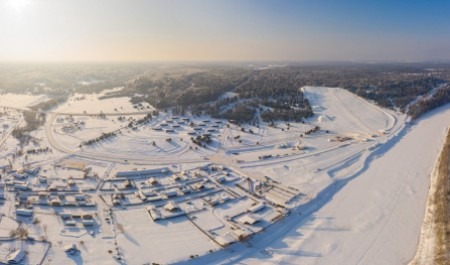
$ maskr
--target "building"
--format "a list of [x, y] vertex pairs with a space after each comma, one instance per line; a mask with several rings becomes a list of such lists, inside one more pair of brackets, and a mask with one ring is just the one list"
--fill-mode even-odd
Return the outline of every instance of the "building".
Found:
[[242, 224], [249, 225], [253, 225], [261, 221], [260, 219], [252, 215], [248, 214], [245, 215], [239, 218], [238, 219], [237, 221]]
[[8, 254], [6, 260], [8, 264], [19, 264], [25, 257], [25, 252], [21, 249], [20, 249]]
[[17, 209], [16, 210], [16, 215], [19, 216], [29, 217], [33, 215], [33, 210], [29, 209], [21, 208]]
[[253, 212], [254, 213], [259, 211], [265, 208], [266, 204], [265, 206], [265, 203], [261, 202], [262, 203], [258, 203], [252, 206], [247, 209], [249, 212]]
[[72, 245], [68, 245], [64, 247], [66, 253], [70, 255], [75, 255], [79, 253], [79, 251], [75, 244], [70, 244]]
[[164, 207], [164, 209], [170, 212], [172, 212], [180, 210], [179, 206], [174, 202], [173, 201], [169, 201]]

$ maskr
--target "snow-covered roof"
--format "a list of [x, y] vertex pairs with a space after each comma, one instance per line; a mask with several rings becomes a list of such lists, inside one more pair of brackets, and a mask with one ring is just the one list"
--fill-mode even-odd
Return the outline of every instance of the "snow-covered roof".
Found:
[[178, 205], [174, 202], [173, 201], [169, 201], [164, 207], [164, 209], [171, 212], [179, 209]]
[[7, 260], [8, 264], [17, 264], [24, 259], [25, 255], [25, 252], [21, 249], [20, 249], [11, 253], [7, 256]]

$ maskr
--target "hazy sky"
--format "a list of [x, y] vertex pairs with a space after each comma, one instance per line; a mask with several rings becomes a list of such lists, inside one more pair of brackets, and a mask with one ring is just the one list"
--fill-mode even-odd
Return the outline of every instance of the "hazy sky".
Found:
[[295, 60], [301, 61], [332, 60], [398, 60], [403, 61], [450, 60], [450, 0], [372, 0], [290, 0], [252, 0], [101, 0], [0, 0], [0, 61], [124, 61], [207, 60]]

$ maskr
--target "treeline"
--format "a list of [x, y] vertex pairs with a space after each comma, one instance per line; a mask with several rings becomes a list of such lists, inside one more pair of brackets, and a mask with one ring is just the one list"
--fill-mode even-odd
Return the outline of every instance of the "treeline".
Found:
[[272, 122], [277, 120], [288, 121], [300, 121], [313, 115], [312, 108], [300, 89], [304, 84], [299, 75], [295, 70], [288, 68], [277, 69], [256, 70], [247, 75], [242, 82], [232, 89], [226, 97], [222, 97], [212, 102], [204, 102], [200, 104], [194, 104], [189, 107], [193, 114], [198, 115], [206, 113], [216, 118], [224, 118], [238, 123], [249, 122], [257, 123], [261, 119], [267, 122]]
[[21, 63], [19, 64], [0, 64], [0, 89], [7, 92], [20, 93], [45, 94], [59, 97], [60, 96], [67, 98], [70, 94], [77, 93], [90, 93], [99, 92], [106, 89], [123, 86], [126, 81], [156, 66], [148, 64], [119, 64], [109, 63], [87, 64], [56, 64], [52, 63], [48, 64], [33, 64]]
[[235, 107], [228, 110], [222, 114], [216, 115], [212, 115], [215, 117], [228, 119], [229, 120], [238, 123], [238, 124], [246, 122], [249, 122], [254, 119], [255, 115], [255, 108], [250, 107], [242, 104], [240, 104], [235, 106]]
[[[343, 63], [333, 64], [288, 65], [283, 67], [260, 69], [243, 65], [216, 65], [206, 64], [176, 65], [134, 64], [60, 65], [0, 65], [0, 92], [29, 92], [35, 94], [49, 94], [57, 98], [66, 98], [74, 92], [83, 93], [97, 92], [107, 88], [124, 87], [122, 90], [113, 92], [104, 97], [130, 96], [133, 103], [147, 102], [159, 109], [171, 109], [180, 114], [190, 111], [197, 114], [205, 113], [220, 117], [245, 121], [259, 119], [269, 121], [277, 120], [294, 121], [306, 118], [313, 114], [308, 102], [299, 88], [303, 86], [317, 86], [340, 87], [348, 90], [383, 107], [395, 109], [405, 112], [407, 106], [419, 96], [427, 95], [433, 88], [450, 81], [450, 64], [425, 63], [421, 64], [372, 64]], [[57, 100], [50, 100], [37, 105], [34, 109], [47, 110], [57, 105]], [[236, 93], [230, 100], [221, 96], [228, 92]], [[249, 114], [253, 109], [253, 116]]]
[[166, 72], [149, 73], [135, 78], [127, 83], [124, 91], [128, 91], [133, 94], [132, 103], [146, 101], [157, 108], [162, 109], [178, 106], [186, 107], [213, 101], [217, 99], [226, 92], [231, 90], [245, 78], [248, 71], [238, 67], [212, 66], [207, 67], [196, 67], [192, 69], [187, 68], [181, 70], [177, 68], [173, 69], [166, 69]]
[[38, 111], [46, 111], [51, 109], [66, 101], [68, 99], [66, 98], [58, 97], [60, 98], [55, 98], [47, 100], [48, 101], [41, 102], [33, 106], [29, 107], [31, 110]]
[[41, 126], [45, 123], [45, 114], [40, 114], [36, 112], [32, 111], [23, 111], [23, 115], [26, 125], [22, 127], [16, 128], [13, 129], [12, 134], [15, 138], [22, 142], [25, 141], [25, 142], [29, 139], [30, 139], [29, 133], [35, 130]]
[[445, 80], [433, 78], [434, 77], [424, 77], [420, 79], [396, 81], [387, 81], [379, 86], [371, 86], [367, 87], [367, 85], [363, 87], [349, 86], [346, 88], [358, 95], [367, 99], [375, 101], [380, 106], [388, 108], [399, 108], [400, 111], [405, 112], [407, 105], [418, 97], [425, 95], [434, 88], [446, 82]]
[[115, 137], [118, 134], [115, 132], [110, 132], [108, 133], [104, 133], [100, 136], [96, 138], [85, 141], [81, 143], [79, 147], [83, 147], [81, 146], [84, 145], [88, 146], [105, 140]]
[[37, 154], [51, 152], [51, 149], [48, 147], [44, 147], [46, 148], [29, 149], [25, 152], [28, 154], [34, 154], [32, 155]]
[[429, 111], [439, 107], [446, 104], [450, 102], [450, 85], [448, 84], [442, 88], [437, 90], [433, 95], [428, 98], [427, 98], [420, 100], [413, 104], [409, 106], [408, 113], [407, 113], [413, 120], [417, 118], [423, 114]]

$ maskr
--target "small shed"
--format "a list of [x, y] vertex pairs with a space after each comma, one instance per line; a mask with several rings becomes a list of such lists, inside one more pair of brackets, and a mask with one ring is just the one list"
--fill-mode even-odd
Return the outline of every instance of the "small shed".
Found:
[[252, 215], [248, 214], [246, 214], [238, 219], [237, 221], [242, 224], [249, 225], [253, 225], [259, 222], [261, 220], [256, 217]]
[[97, 222], [93, 219], [83, 219], [82, 222], [83, 226], [94, 226], [96, 223]]
[[19, 264], [25, 257], [25, 252], [21, 249], [20, 249], [8, 254], [8, 255], [6, 259], [8, 264]]
[[254, 213], [259, 211], [265, 208], [266, 204], [265, 206], [265, 203], [261, 203], [263, 202], [259, 203], [258, 203], [248, 208], [249, 213], [250, 212], [253, 212]]
[[16, 215], [18, 216], [22, 216], [29, 217], [33, 215], [33, 210], [30, 209], [20, 208], [16, 210]]
[[164, 209], [170, 212], [173, 212], [181, 209], [179, 207], [175, 202], [172, 201], [169, 201], [164, 207]]
[[66, 245], [64, 248], [65, 252], [70, 255], [75, 255], [79, 253], [79, 251], [75, 244], [69, 244], [71, 245]]

